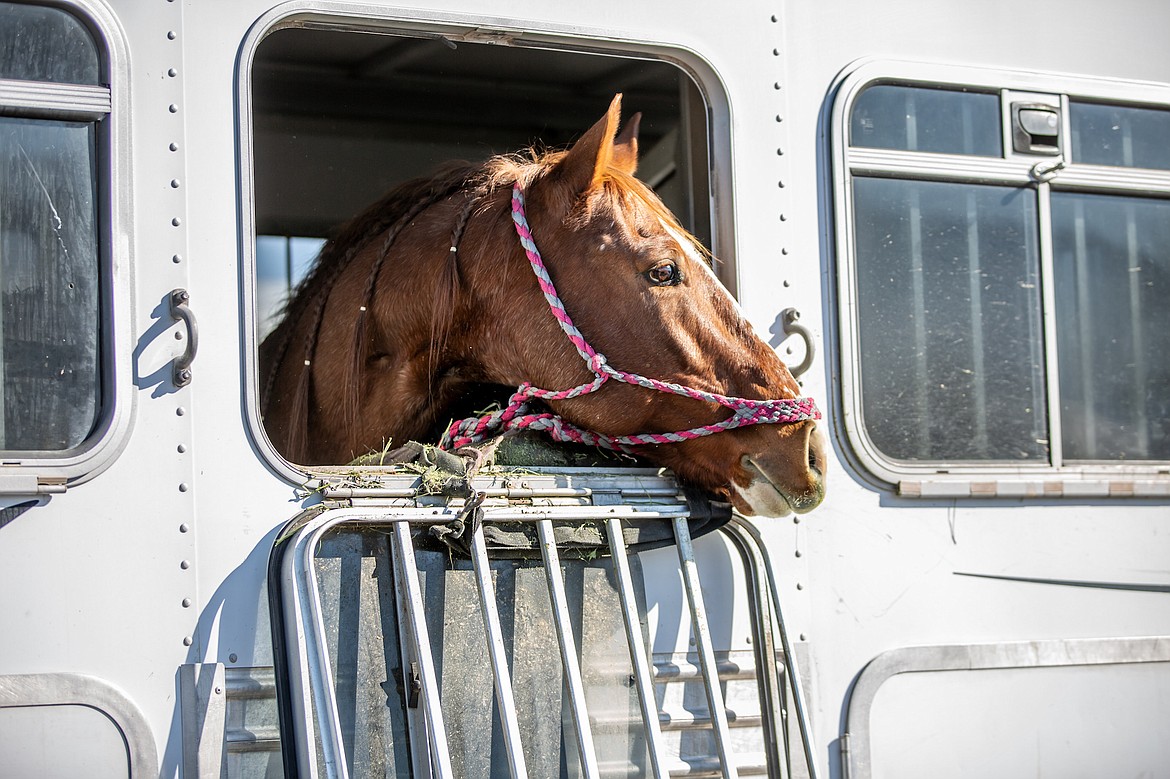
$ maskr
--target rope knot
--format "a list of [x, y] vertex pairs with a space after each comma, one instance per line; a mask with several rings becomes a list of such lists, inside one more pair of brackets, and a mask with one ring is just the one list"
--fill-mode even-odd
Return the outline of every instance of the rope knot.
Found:
[[608, 365], [607, 359], [603, 353], [595, 352], [588, 362], [589, 367], [591, 371], [600, 376], [608, 371], [605, 370]]

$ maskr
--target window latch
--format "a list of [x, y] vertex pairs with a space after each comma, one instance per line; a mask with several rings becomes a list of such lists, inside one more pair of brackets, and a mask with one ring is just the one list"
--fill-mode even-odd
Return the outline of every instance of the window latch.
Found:
[[1011, 103], [1012, 143], [1014, 151], [1018, 153], [1048, 155], [1052, 156], [1061, 154], [1063, 146], [1061, 135], [1061, 112], [1059, 107], [1045, 103], [1020, 101]]

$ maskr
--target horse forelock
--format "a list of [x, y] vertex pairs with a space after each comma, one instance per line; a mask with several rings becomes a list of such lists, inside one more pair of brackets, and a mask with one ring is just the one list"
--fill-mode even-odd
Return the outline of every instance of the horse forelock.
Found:
[[706, 247], [681, 224], [676, 216], [647, 184], [626, 171], [610, 166], [602, 182], [601, 196], [590, 201], [596, 205], [600, 203], [618, 210], [628, 218], [632, 217], [635, 224], [642, 222], [661, 225], [682, 245], [683, 249], [692, 251], [697, 261], [703, 263], [709, 270], [714, 259]]

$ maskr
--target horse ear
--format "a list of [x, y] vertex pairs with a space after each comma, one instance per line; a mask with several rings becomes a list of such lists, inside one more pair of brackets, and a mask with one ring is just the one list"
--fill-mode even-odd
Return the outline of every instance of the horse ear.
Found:
[[603, 178], [606, 170], [614, 160], [615, 154], [614, 138], [620, 121], [621, 94], [619, 92], [613, 99], [606, 114], [583, 135], [557, 163], [556, 174], [559, 179], [564, 182], [576, 193], [581, 193], [589, 190]]
[[635, 172], [638, 162], [638, 133], [641, 116], [640, 112], [631, 116], [627, 121], [621, 132], [614, 141], [614, 148], [612, 164], [624, 173], [631, 175]]

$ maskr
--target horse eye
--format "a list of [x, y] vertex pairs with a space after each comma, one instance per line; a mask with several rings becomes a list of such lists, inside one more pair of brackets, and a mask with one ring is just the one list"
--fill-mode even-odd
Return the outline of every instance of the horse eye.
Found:
[[681, 275], [676, 265], [672, 262], [667, 261], [654, 266], [650, 269], [645, 274], [649, 281], [657, 285], [665, 286], [677, 284], [681, 279]]

